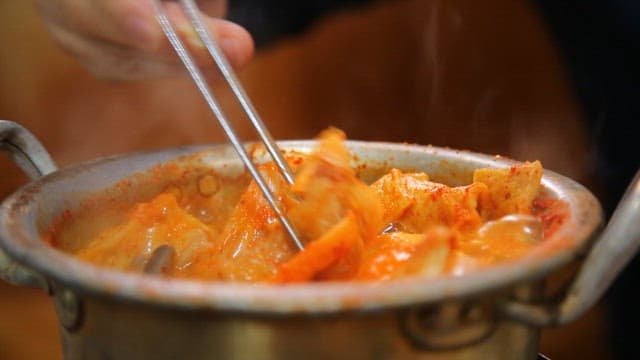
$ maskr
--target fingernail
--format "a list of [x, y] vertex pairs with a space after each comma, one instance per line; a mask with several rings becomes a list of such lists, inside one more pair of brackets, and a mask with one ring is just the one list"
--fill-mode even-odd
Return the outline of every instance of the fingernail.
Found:
[[204, 45], [201, 41], [197, 33], [193, 27], [187, 24], [183, 24], [178, 26], [178, 32], [183, 39], [186, 39], [187, 43], [192, 47], [196, 49], [204, 49]]
[[139, 47], [144, 50], [155, 50], [155, 36], [153, 26], [146, 19], [136, 16], [135, 16], [128, 19], [126, 25], [128, 35], [133, 43]]

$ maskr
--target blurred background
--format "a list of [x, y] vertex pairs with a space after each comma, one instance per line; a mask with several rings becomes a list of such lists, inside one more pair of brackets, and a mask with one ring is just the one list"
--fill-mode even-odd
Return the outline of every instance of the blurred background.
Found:
[[[276, 139], [309, 138], [330, 125], [341, 128], [353, 139], [431, 144], [507, 156], [520, 160], [541, 160], [546, 167], [583, 183], [601, 199], [609, 215], [640, 163], [640, 152], [632, 146], [638, 115], [638, 36], [640, 32], [640, 4], [622, 0], [484, 0], [274, 1], [230, 0], [230, 18], [248, 28], [258, 43], [257, 58], [238, 75]], [[60, 167], [106, 155], [188, 144], [220, 142], [225, 138], [187, 77], [128, 83], [98, 81], [52, 43], [29, 1], [5, 0], [0, 3], [0, 119], [15, 120], [30, 129], [46, 146]], [[553, 359], [595, 359], [628, 358], [638, 354], [630, 333], [638, 320], [638, 296], [632, 291], [639, 265], [632, 265], [600, 304], [581, 319], [569, 325], [544, 331], [540, 350]], [[48, 297], [40, 291], [19, 288], [0, 282], [0, 359], [61, 359], [56, 318]], [[5, 156], [0, 156], [0, 200], [28, 180]], [[245, 140], [256, 138], [249, 127], [240, 119], [237, 126]], [[230, 100], [228, 93], [220, 91], [223, 103]]]

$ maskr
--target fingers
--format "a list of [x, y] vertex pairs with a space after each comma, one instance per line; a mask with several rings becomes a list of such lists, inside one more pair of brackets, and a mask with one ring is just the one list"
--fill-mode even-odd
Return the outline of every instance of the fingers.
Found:
[[[203, 19], [205, 24], [227, 57], [232, 66], [238, 68], [246, 65], [253, 56], [254, 48], [253, 39], [245, 29], [238, 25], [226, 20], [204, 16]], [[180, 36], [187, 45], [200, 65], [214, 66], [209, 55], [187, 17], [182, 11], [179, 5], [175, 3], [169, 2], [164, 4], [165, 11], [174, 27]], [[164, 41], [161, 48], [156, 50], [160, 53], [173, 55], [174, 51], [171, 47], [168, 41]]]
[[138, 80], [182, 74], [183, 69], [179, 62], [171, 58], [150, 55], [131, 48], [118, 45], [93, 38], [87, 37], [80, 33], [72, 32], [65, 28], [53, 25], [49, 28], [52, 36], [60, 46], [73, 56], [94, 76], [101, 79], [116, 80]]
[[209, 16], [214, 17], [222, 18], [226, 16], [227, 12], [227, 1], [223, 0], [198, 0], [197, 3], [201, 11]]
[[[180, 64], [156, 19], [154, 5], [151, 0], [37, 0], [36, 3], [54, 40], [64, 49], [73, 55], [95, 75], [102, 78], [119, 79], [136, 79], [172, 75], [180, 72]], [[238, 68], [244, 65], [252, 58], [254, 49], [253, 41], [247, 31], [238, 25], [218, 18], [205, 16], [204, 21], [233, 66]], [[183, 13], [176, 2], [163, 2], [162, 4], [170, 20], [201, 66], [213, 66], [204, 49]], [[221, 0], [201, 0], [209, 14], [220, 15], [226, 11], [226, 2]]]
[[108, 1], [92, 0], [77, 1], [71, 0], [38, 0], [36, 3], [40, 12], [48, 25], [54, 25], [67, 31], [88, 37], [138, 49], [146, 49], [155, 47], [159, 45], [159, 37], [154, 27], [155, 20], [152, 3], [147, 0], [140, 1], [132, 0], [112, 0]]

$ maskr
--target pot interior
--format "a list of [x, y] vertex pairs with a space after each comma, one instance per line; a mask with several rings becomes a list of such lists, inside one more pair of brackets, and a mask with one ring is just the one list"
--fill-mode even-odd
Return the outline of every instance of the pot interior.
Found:
[[[72, 225], [64, 228], [64, 237], [75, 240], [64, 245], [69, 249], [83, 245], [83, 239], [90, 239], [99, 231], [120, 221], [127, 209], [137, 202], [147, 201], [157, 194], [172, 187], [197, 182], [198, 178], [212, 170], [232, 180], [243, 172], [243, 168], [232, 149], [226, 146], [179, 148], [103, 159], [61, 170], [25, 186], [5, 201], [0, 212], [1, 244], [12, 257], [50, 278], [77, 291], [140, 302], [179, 307], [224, 309], [245, 312], [288, 313], [320, 313], [351, 310], [365, 310], [430, 303], [456, 297], [465, 297], [512, 286], [540, 278], [572, 259], [585, 247], [601, 221], [601, 211], [597, 200], [582, 185], [545, 169], [542, 182], [544, 195], [563, 200], [569, 207], [559, 229], [527, 257], [460, 277], [446, 276], [428, 279], [417, 277], [381, 283], [322, 283], [287, 285], [244, 284], [173, 279], [149, 275], [121, 272], [84, 263], [47, 244], [42, 235], [61, 222]], [[509, 159], [435, 147], [350, 141], [348, 145], [353, 154], [353, 165], [362, 179], [371, 182], [392, 168], [427, 172], [432, 180], [453, 186], [471, 183], [473, 169], [484, 167], [507, 167], [515, 163]], [[281, 142], [284, 150], [309, 153], [314, 145], [312, 141]], [[257, 161], [265, 160], [267, 155], [257, 148], [252, 152]]]

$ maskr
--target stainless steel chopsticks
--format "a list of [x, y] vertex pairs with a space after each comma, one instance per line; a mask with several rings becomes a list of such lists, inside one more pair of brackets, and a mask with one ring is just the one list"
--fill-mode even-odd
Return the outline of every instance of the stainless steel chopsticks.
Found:
[[[162, 6], [162, 0], [154, 0], [158, 20], [166, 36], [192, 78], [229, 140], [286, 230], [298, 248], [302, 250], [303, 246], [295, 230], [275, 199], [264, 179], [253, 163], [220, 105], [211, 91], [208, 83], [191, 55], [177, 34]], [[180, 0], [179, 2], [197, 34], [218, 67], [227, 83], [231, 88], [234, 94], [285, 179], [289, 184], [293, 184], [293, 174], [266, 127], [260, 118], [226, 58], [202, 21], [198, 8], [193, 0]]]

